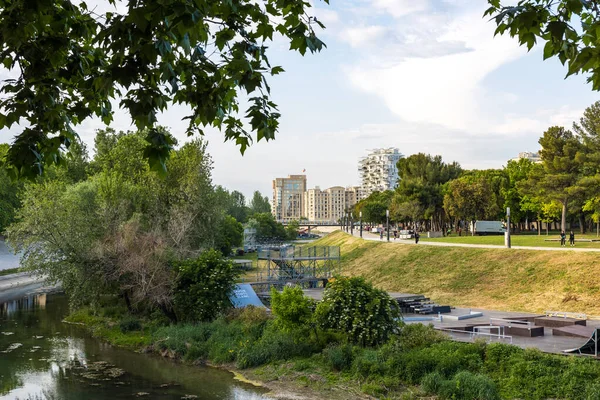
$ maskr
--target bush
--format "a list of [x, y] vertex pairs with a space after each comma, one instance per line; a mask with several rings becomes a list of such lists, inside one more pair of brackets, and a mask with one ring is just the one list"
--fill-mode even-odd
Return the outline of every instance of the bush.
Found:
[[423, 389], [430, 393], [438, 395], [441, 399], [464, 400], [492, 400], [499, 399], [500, 397], [493, 381], [484, 375], [476, 374], [466, 371], [460, 371], [451, 380], [445, 380], [441, 374], [435, 372], [424, 377], [422, 381]]
[[345, 333], [351, 342], [365, 346], [372, 346], [385, 343], [392, 333], [396, 332], [399, 326], [399, 318], [400, 314], [398, 304], [385, 291], [377, 289], [361, 278], [337, 278], [332, 282], [330, 282], [325, 290], [323, 301], [318, 304], [315, 316], [320, 326], [325, 329], [331, 329]]
[[129, 316], [122, 319], [119, 324], [119, 327], [122, 333], [123, 333], [134, 331], [138, 331], [142, 330], [142, 326], [141, 323], [138, 319], [134, 317]]
[[175, 283], [174, 300], [175, 309], [179, 319], [183, 321], [210, 321], [232, 306], [228, 296], [234, 285], [239, 272], [233, 265], [231, 261], [225, 260], [220, 253], [214, 250], [204, 251], [197, 259], [190, 259], [172, 263], [177, 276]]
[[433, 345], [433, 344], [449, 340], [446, 335], [434, 329], [433, 324], [426, 325], [418, 323], [416, 324], [409, 324], [402, 327], [401, 331], [396, 343], [402, 350], [409, 350]]
[[336, 371], [343, 371], [351, 369], [353, 358], [353, 350], [351, 345], [347, 344], [342, 345], [334, 345], [329, 347], [324, 351], [324, 355], [326, 360], [330, 367]]
[[282, 292], [278, 292], [274, 287], [271, 291], [271, 308], [273, 313], [276, 317], [276, 324], [283, 330], [289, 332], [307, 330], [313, 319], [313, 311], [315, 307], [315, 302], [311, 299], [305, 296], [301, 288], [297, 286], [291, 287], [285, 286]]
[[240, 368], [248, 368], [263, 365], [273, 361], [286, 360], [291, 358], [300, 356], [307, 357], [321, 350], [309, 341], [302, 339], [283, 331], [279, 330], [278, 327], [271, 323], [265, 329], [263, 336], [256, 342], [249, 342], [240, 349], [238, 354], [237, 365]]
[[364, 350], [355, 355], [352, 366], [355, 373], [365, 378], [376, 376], [383, 376], [386, 371], [385, 366], [382, 359], [377, 351], [368, 349], [369, 350]]

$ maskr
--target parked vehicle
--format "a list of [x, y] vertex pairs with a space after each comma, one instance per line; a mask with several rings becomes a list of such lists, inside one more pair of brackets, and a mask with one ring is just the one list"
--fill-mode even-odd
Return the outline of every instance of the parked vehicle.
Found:
[[476, 221], [472, 226], [474, 234], [482, 236], [483, 235], [504, 235], [506, 232], [506, 228], [505, 224], [501, 221]]

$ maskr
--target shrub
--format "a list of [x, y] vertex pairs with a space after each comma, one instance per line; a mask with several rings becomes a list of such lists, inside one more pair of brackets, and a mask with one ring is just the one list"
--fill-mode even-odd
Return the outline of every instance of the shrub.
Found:
[[239, 273], [230, 261], [223, 259], [220, 253], [214, 250], [204, 251], [198, 258], [174, 262], [173, 267], [177, 275], [175, 283], [174, 300], [175, 309], [179, 319], [185, 321], [209, 321], [231, 306], [228, 295], [232, 288]]
[[337, 371], [343, 371], [351, 369], [353, 358], [353, 350], [351, 345], [347, 344], [341, 345], [334, 345], [329, 347], [324, 351], [324, 355], [328, 364], [332, 367], [331, 368]]
[[315, 304], [313, 300], [305, 296], [301, 288], [297, 286], [291, 287], [285, 286], [282, 292], [278, 292], [274, 287], [271, 291], [271, 307], [273, 314], [277, 317], [275, 321], [280, 328], [288, 332], [307, 329], [312, 321]]
[[362, 351], [355, 355], [352, 366], [355, 373], [365, 378], [376, 376], [380, 376], [384, 375], [386, 371], [385, 366], [378, 352], [374, 350], [367, 349]]
[[320, 326], [325, 329], [332, 329], [346, 334], [351, 342], [365, 346], [372, 346], [384, 343], [398, 329], [400, 312], [398, 305], [385, 291], [377, 289], [361, 278], [337, 278], [329, 284], [325, 291], [323, 301], [318, 304], [315, 316]]
[[142, 326], [141, 323], [138, 319], [134, 317], [129, 316], [122, 319], [119, 324], [119, 327], [122, 333], [123, 333], [134, 331], [138, 331], [142, 330]]
[[446, 380], [439, 372], [434, 372], [425, 376], [422, 381], [422, 387], [427, 393], [436, 394], [442, 399], [463, 400], [494, 400], [500, 398], [494, 382], [488, 377], [466, 371], [460, 371], [452, 379]]
[[402, 350], [408, 350], [432, 345], [447, 340], [447, 336], [439, 331], [435, 330], [432, 324], [426, 325], [418, 323], [416, 324], [409, 324], [402, 327], [401, 331], [396, 343]]

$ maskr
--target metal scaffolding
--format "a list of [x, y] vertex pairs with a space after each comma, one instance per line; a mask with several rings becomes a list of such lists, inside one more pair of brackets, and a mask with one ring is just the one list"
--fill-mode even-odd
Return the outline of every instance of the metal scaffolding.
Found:
[[258, 268], [259, 268], [257, 280], [272, 283], [280, 283], [310, 281], [316, 281], [330, 278], [339, 272], [340, 258], [340, 246], [324, 246], [302, 247], [289, 246], [275, 250], [262, 250], [258, 252]]

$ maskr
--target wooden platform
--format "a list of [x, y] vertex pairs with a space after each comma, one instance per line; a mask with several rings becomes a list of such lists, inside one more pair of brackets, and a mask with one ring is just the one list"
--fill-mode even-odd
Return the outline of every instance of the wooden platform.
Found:
[[596, 328], [586, 326], [576, 325], [567, 326], [560, 328], [556, 328], [552, 329], [552, 336], [563, 336], [583, 338], [590, 338]]
[[586, 326], [586, 320], [582, 319], [569, 318], [559, 317], [553, 317], [548, 316], [544, 317], [539, 317], [534, 319], [535, 325], [540, 326], [552, 328], [557, 328], [576, 325]]
[[534, 323], [535, 319], [538, 318], [544, 317], [547, 315], [541, 314], [537, 315], [519, 315], [507, 317], [502, 318], [508, 320], [521, 321], [533, 323]]

